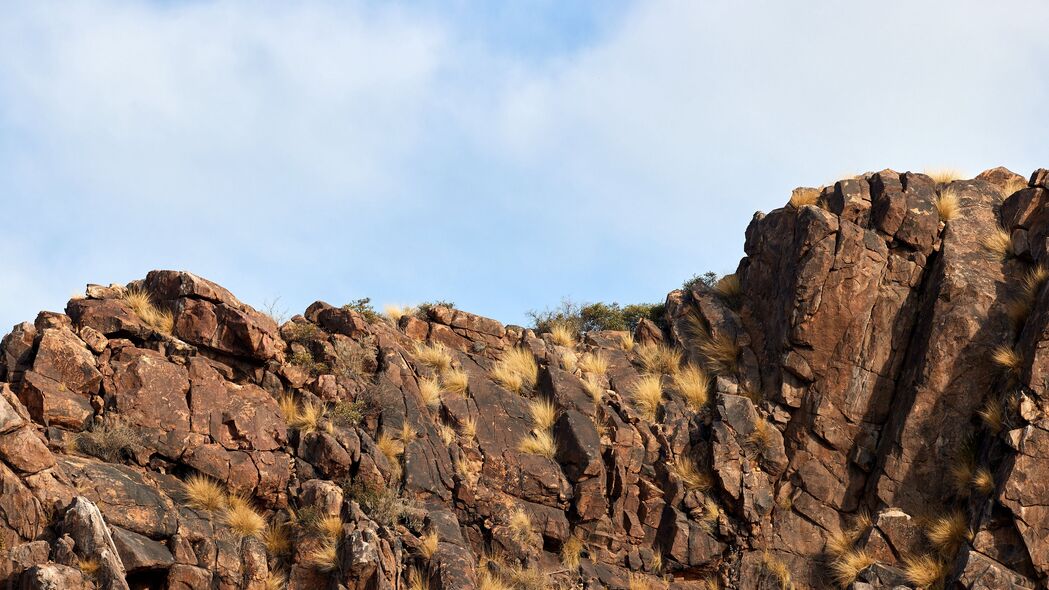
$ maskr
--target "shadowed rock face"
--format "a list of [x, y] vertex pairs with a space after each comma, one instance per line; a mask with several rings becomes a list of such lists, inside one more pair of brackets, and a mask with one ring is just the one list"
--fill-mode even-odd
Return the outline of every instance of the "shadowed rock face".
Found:
[[[319, 301], [281, 326], [220, 286], [187, 272], [154, 271], [129, 286], [90, 286], [61, 313], [45, 312], [9, 332], [0, 348], [0, 583], [22, 588], [392, 590], [421, 575], [433, 590], [492, 588], [492, 578], [511, 588], [896, 588], [938, 584], [952, 589], [1045, 588], [1049, 573], [1049, 296], [1043, 287], [1049, 265], [1049, 173], [1039, 169], [1028, 181], [1000, 167], [971, 180], [937, 183], [925, 175], [885, 170], [794, 195], [814, 202], [754, 216], [735, 278], [714, 288], [701, 283], [668, 294], [662, 324], [641, 320], [629, 349], [621, 332], [591, 332], [572, 345], [557, 344], [551, 336], [441, 306], [393, 320]], [[535, 385], [509, 390], [501, 362], [515, 348], [536, 359]], [[128, 290], [145, 292], [170, 323], [159, 323], [124, 298]], [[635, 391], [662, 387], [655, 415], [639, 406]], [[645, 362], [660, 345], [681, 355], [662, 369]], [[218, 492], [212, 503], [185, 483], [204, 476]], [[1003, 236], [995, 254], [985, 243], [992, 234]], [[554, 405], [552, 417], [536, 410], [543, 399]]]

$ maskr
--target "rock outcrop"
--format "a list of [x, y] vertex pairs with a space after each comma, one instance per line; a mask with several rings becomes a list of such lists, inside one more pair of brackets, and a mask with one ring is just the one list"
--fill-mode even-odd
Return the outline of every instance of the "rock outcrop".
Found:
[[1049, 172], [1038, 170], [1027, 181], [1003, 168], [970, 179], [939, 183], [922, 174], [883, 171], [795, 192], [789, 205], [755, 217], [746, 232], [745, 255], [734, 275], [669, 293], [660, 322], [641, 320], [632, 332], [596, 331], [570, 337], [511, 326], [438, 304], [391, 319], [360, 305], [337, 307], [319, 301], [281, 325], [208, 280], [187, 272], [155, 271], [130, 285], [90, 286], [61, 313], [47, 312], [14, 327], [0, 344], [0, 583], [12, 588], [381, 590], [539, 588], [628, 589], [898, 588], [1035, 589], [1049, 584], [1049, 221]]

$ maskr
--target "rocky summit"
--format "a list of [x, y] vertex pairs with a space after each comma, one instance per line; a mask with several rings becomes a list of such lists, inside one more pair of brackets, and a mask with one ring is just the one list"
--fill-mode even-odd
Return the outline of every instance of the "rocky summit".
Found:
[[884, 171], [842, 180], [829, 187], [796, 189], [785, 207], [755, 216], [746, 232], [745, 255], [734, 274], [671, 291], [657, 316], [638, 319], [629, 330], [577, 330], [567, 321], [543, 331], [508, 325], [441, 304], [379, 315], [363, 301], [339, 307], [318, 301], [281, 325], [216, 284], [188, 272], [154, 271], [128, 285], [90, 285], [61, 312], [43, 312], [3, 337], [0, 361], [0, 583], [16, 589], [363, 590], [924, 588], [1045, 589], [1049, 578], [1049, 344], [1049, 172], [1040, 169], [1027, 179], [999, 167], [966, 181]]

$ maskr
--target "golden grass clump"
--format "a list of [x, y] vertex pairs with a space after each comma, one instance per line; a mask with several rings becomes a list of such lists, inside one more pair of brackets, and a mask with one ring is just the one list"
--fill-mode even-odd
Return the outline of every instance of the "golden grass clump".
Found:
[[423, 377], [418, 380], [418, 386], [421, 400], [423, 404], [432, 409], [438, 408], [441, 403], [442, 388], [437, 378], [433, 377]]
[[582, 539], [576, 534], [572, 534], [562, 545], [560, 553], [560, 560], [562, 565], [566, 568], [573, 570], [578, 568], [581, 560], [581, 556], [584, 546]]
[[558, 345], [568, 347], [574, 347], [576, 344], [576, 334], [567, 324], [561, 323], [556, 323], [551, 326], [550, 332], [551, 340]]
[[467, 393], [469, 380], [467, 373], [460, 369], [449, 369], [441, 373], [441, 379], [445, 390], [459, 395], [463, 395]]
[[457, 436], [456, 432], [452, 427], [445, 424], [442, 424], [437, 427], [438, 433], [442, 441], [446, 445], [452, 445], [455, 441]]
[[267, 553], [272, 556], [281, 556], [289, 554], [291, 550], [291, 533], [290, 528], [286, 523], [281, 522], [277, 523], [271, 523], [266, 527], [261, 536], [261, 539], [266, 547]]
[[673, 375], [673, 386], [682, 396], [690, 408], [695, 411], [701, 410], [707, 403], [709, 399], [709, 378], [703, 370], [690, 363]]
[[919, 555], [921, 556], [906, 557], [904, 560], [904, 571], [907, 578], [910, 582], [919, 588], [928, 588], [935, 587], [947, 576], [947, 564], [944, 562], [930, 555]]
[[288, 424], [291, 424], [299, 419], [299, 406], [293, 395], [288, 394], [278, 396], [278, 406], [285, 419]]
[[762, 561], [763, 569], [774, 577], [779, 583], [782, 590], [787, 590], [792, 587], [791, 578], [791, 574], [786, 564], [779, 559], [766, 552], [763, 554]]
[[327, 413], [327, 406], [322, 402], [307, 401], [300, 406], [294, 419], [289, 421], [289, 425], [297, 429], [304, 434], [318, 430]]
[[430, 344], [417, 344], [415, 347], [415, 356], [417, 361], [424, 365], [443, 372], [451, 368], [452, 359], [451, 355], [446, 346], [439, 342], [435, 342]]
[[413, 567], [408, 572], [406, 585], [403, 587], [407, 590], [429, 590], [430, 586], [428, 577], [417, 568]]
[[399, 458], [404, 452], [404, 444], [384, 432], [378, 436], [375, 442], [377, 449], [384, 455], [397, 476], [399, 476], [400, 470], [400, 463]]
[[970, 486], [975, 473], [975, 467], [974, 460], [970, 453], [967, 449], [963, 449], [954, 460], [951, 466], [950, 471], [956, 493], [960, 496], [966, 496], [969, 492]]
[[468, 417], [464, 418], [460, 424], [459, 429], [460, 435], [467, 439], [474, 439], [476, 436], [477, 427], [476, 423], [476, 419], [469, 415]]
[[420, 550], [422, 554], [427, 560], [431, 559], [438, 549], [439, 541], [439, 536], [436, 530], [432, 530], [420, 537]]
[[186, 504], [193, 508], [210, 512], [216, 512], [226, 506], [226, 497], [225, 490], [217, 483], [208, 477], [200, 475], [191, 475], [183, 484], [183, 491]]
[[536, 384], [538, 377], [538, 366], [534, 357], [529, 350], [522, 348], [514, 348], [505, 352], [502, 357], [493, 367], [490, 373], [493, 379], [507, 389], [516, 393], [532, 389]]
[[721, 515], [721, 508], [714, 499], [708, 496], [704, 498], [702, 510], [700, 516], [700, 524], [709, 532], [715, 527]]
[[223, 522], [239, 537], [261, 537], [267, 526], [266, 520], [254, 507], [247, 497], [236, 494], [232, 494], [228, 497], [227, 506], [223, 515]]
[[619, 339], [620, 347], [623, 351], [629, 352], [633, 350], [635, 346], [635, 341], [633, 335], [628, 332], [621, 335]]
[[799, 208], [806, 205], [816, 205], [818, 202], [820, 194], [818, 190], [807, 188], [800, 188], [793, 191], [789, 200], [789, 204], [795, 208]]
[[931, 544], [940, 551], [942, 555], [953, 556], [962, 545], [973, 538], [973, 533], [968, 524], [968, 520], [964, 512], [958, 510], [932, 520], [927, 526], [925, 533]]
[[937, 197], [935, 202], [938, 214], [940, 220], [946, 223], [956, 217], [960, 208], [960, 204], [958, 195], [956, 191], [949, 189], [944, 189]]
[[552, 460], [556, 454], [557, 448], [556, 441], [551, 433], [547, 431], [537, 431], [526, 437], [519, 443], [519, 449], [522, 453], [539, 455]]
[[339, 516], [331, 515], [318, 519], [314, 525], [318, 533], [328, 539], [337, 540], [342, 536], [343, 522]]
[[664, 580], [658, 587], [653, 579], [640, 573], [630, 572], [628, 579], [628, 590], [659, 590], [668, 586]]
[[487, 568], [483, 567], [479, 577], [478, 590], [512, 590], [512, 588], [492, 573]]
[[1019, 373], [1023, 360], [1021, 356], [1011, 347], [1004, 345], [1000, 345], [995, 347], [991, 354], [991, 359], [993, 363], [1005, 372], [1015, 374]]
[[661, 551], [657, 550], [653, 552], [652, 561], [652, 570], [658, 572], [662, 570], [663, 566], [663, 556]]
[[554, 403], [550, 400], [546, 398], [538, 398], [529, 401], [529, 408], [534, 427], [538, 430], [546, 431], [551, 429], [557, 417], [557, 409]]
[[1000, 189], [1000, 193], [1003, 198], [1007, 198], [1013, 194], [1028, 187], [1029, 183], [1027, 179], [1017, 176], [1018, 177], [1013, 177], [1006, 181], [1005, 185]]
[[650, 421], [654, 421], [663, 396], [661, 378], [656, 375], [646, 375], [639, 378], [635, 383], [632, 389], [632, 396], [635, 404], [639, 412], [645, 418]]
[[480, 474], [481, 464], [469, 459], [464, 455], [460, 455], [456, 462], [455, 466], [457, 471], [467, 483], [471, 485], [475, 484]]
[[1003, 260], [1014, 255], [1010, 233], [999, 225], [981, 240], [981, 244], [984, 249], [996, 258]]
[[605, 389], [596, 376], [592, 374], [587, 374], [582, 380], [584, 388], [595, 404], [600, 404], [605, 393]]
[[715, 336], [705, 336], [700, 338], [697, 347], [699, 353], [705, 359], [708, 370], [720, 375], [730, 374], [736, 370], [739, 352], [739, 348], [732, 337], [722, 332]]
[[672, 374], [677, 372], [681, 363], [682, 355], [681, 351], [662, 344], [645, 343], [635, 348], [644, 372], [657, 375], [663, 373]]
[[518, 508], [511, 514], [508, 525], [516, 539], [527, 539], [533, 532], [531, 519], [527, 512], [522, 509]]
[[937, 169], [926, 170], [924, 173], [932, 179], [936, 184], [947, 184], [956, 180], [962, 179], [962, 174], [959, 170], [950, 168], [943, 168]]
[[860, 571], [875, 563], [874, 559], [867, 551], [860, 549], [851, 549], [844, 552], [831, 562], [830, 568], [835, 581], [841, 588], [846, 588], [855, 581]]
[[411, 306], [406, 306], [394, 304], [388, 304], [384, 306], [384, 314], [396, 323], [400, 321], [402, 317], [414, 313], [415, 308]]
[[609, 360], [601, 350], [595, 352], [584, 354], [578, 362], [578, 366], [582, 371], [599, 376], [605, 376], [609, 367]]
[[704, 472], [700, 471], [695, 461], [687, 457], [679, 456], [669, 466], [670, 471], [676, 475], [682, 482], [687, 490], [695, 490], [701, 492], [705, 492], [712, 487], [712, 479], [710, 475]]
[[1001, 401], [996, 397], [991, 397], [985, 403], [982, 408], [978, 411], [978, 415], [986, 428], [995, 434], [999, 433], [1003, 429], [1005, 421], [1005, 410]]
[[995, 488], [995, 483], [993, 474], [985, 467], [980, 467], [975, 472], [971, 479], [973, 488], [981, 495], [987, 496], [993, 493]]
[[309, 565], [318, 570], [324, 572], [329, 572], [335, 570], [338, 565], [338, 545], [335, 541], [328, 539], [317, 544], [307, 552], [306, 560]]
[[733, 300], [741, 296], [742, 290], [741, 282], [737, 274], [734, 273], [722, 276], [715, 284], [713, 288], [715, 293], [724, 299], [729, 300]]
[[288, 582], [287, 576], [278, 570], [270, 570], [264, 584], [264, 590], [286, 590]]
[[95, 579], [98, 575], [101, 569], [101, 564], [97, 559], [89, 558], [81, 558], [77, 560], [77, 567], [86, 578]]
[[751, 433], [748, 435], [747, 440], [757, 451], [763, 452], [771, 449], [773, 441], [773, 427], [768, 424], [765, 420], [758, 418]]
[[172, 312], [163, 310], [156, 306], [147, 292], [138, 289], [132, 288], [125, 291], [122, 299], [143, 322], [156, 331], [166, 334], [172, 334], [174, 323]]
[[412, 441], [419, 435], [413, 424], [406, 419], [402, 423], [401, 428], [398, 434], [400, 440], [405, 446]]

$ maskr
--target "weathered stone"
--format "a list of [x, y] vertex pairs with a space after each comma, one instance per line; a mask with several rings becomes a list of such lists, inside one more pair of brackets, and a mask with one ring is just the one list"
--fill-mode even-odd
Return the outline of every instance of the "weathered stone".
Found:
[[134, 572], [142, 570], [165, 569], [174, 564], [174, 558], [169, 550], [162, 544], [149, 538], [116, 526], [110, 527], [113, 540], [117, 551], [125, 568], [129, 572]]
[[22, 574], [20, 590], [86, 590], [92, 586], [85, 581], [80, 569], [60, 564], [49, 563], [31, 567]]
[[70, 390], [63, 384], [47, 377], [28, 371], [24, 376], [18, 397], [28, 410], [34, 421], [46, 426], [57, 426], [75, 430], [83, 430], [94, 413], [94, 409], [86, 397]]
[[130, 590], [126, 580], [126, 572], [108, 528], [99, 509], [85, 497], [77, 497], [66, 511], [62, 524], [62, 531], [71, 537], [75, 544], [75, 549], [82, 558], [97, 560], [99, 565], [98, 578], [101, 587], [107, 590]]
[[89, 396], [97, 392], [102, 376], [95, 366], [95, 359], [82, 340], [65, 327], [61, 329], [47, 329], [42, 332], [32, 370], [37, 373], [61, 383], [74, 392]]

